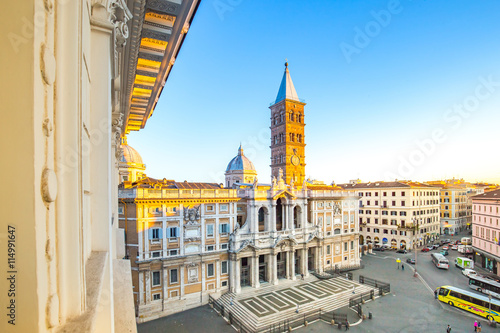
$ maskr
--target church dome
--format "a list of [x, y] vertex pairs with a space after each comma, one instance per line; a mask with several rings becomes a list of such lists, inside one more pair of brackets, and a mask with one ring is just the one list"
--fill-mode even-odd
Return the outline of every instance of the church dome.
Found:
[[119, 162], [126, 163], [143, 164], [143, 162], [142, 158], [138, 152], [133, 148], [125, 143], [121, 145], [123, 152], [123, 153]]
[[254, 171], [255, 173], [255, 168], [252, 162], [245, 156], [244, 157], [242, 146], [241, 148], [241, 144], [238, 150], [238, 155], [231, 160], [228, 165], [226, 169], [226, 173], [234, 171]]

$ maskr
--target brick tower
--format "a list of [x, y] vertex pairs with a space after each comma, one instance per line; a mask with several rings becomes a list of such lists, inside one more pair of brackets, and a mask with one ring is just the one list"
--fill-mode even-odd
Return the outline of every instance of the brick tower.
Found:
[[280, 168], [283, 172], [283, 178], [286, 184], [290, 184], [292, 178], [295, 184], [302, 184], [305, 177], [305, 150], [304, 129], [305, 125], [304, 120], [304, 107], [306, 103], [300, 101], [293, 84], [288, 68], [288, 63], [285, 63], [285, 70], [276, 100], [270, 107], [271, 113], [271, 176], [278, 178]]

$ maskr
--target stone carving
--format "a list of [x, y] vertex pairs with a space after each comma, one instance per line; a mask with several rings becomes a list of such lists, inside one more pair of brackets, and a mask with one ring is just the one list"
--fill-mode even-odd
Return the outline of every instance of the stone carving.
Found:
[[200, 218], [200, 211], [199, 213], [200, 206], [197, 206], [197, 207], [189, 209], [190, 208], [185, 208], [184, 211], [184, 220], [187, 221], [187, 225], [195, 225]]
[[290, 181], [290, 190], [293, 190], [294, 188], [294, 177], [292, 177]]
[[283, 180], [283, 172], [282, 168], [279, 168], [278, 175], [278, 182], [284, 181]]
[[342, 214], [342, 210], [339, 203], [337, 202], [334, 203], [333, 211], [334, 215], [340, 215]]
[[275, 176], [273, 176], [272, 179], [272, 184], [271, 189], [274, 189], [277, 185], [277, 181]]

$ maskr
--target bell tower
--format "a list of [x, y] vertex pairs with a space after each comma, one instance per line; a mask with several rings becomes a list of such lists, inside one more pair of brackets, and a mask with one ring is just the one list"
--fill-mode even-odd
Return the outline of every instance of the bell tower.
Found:
[[302, 184], [305, 177], [305, 152], [304, 129], [305, 125], [304, 120], [304, 107], [306, 103], [300, 101], [293, 84], [288, 68], [288, 64], [286, 61], [285, 66], [285, 70], [278, 93], [276, 100], [270, 107], [271, 113], [271, 170], [271, 175], [278, 178], [279, 170], [282, 169], [284, 182], [289, 185], [292, 179], [295, 184]]

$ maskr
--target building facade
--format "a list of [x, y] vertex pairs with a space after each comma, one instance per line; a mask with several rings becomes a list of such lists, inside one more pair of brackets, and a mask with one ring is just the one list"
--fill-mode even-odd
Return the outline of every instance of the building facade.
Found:
[[476, 265], [484, 268], [500, 276], [500, 227], [499, 223], [500, 217], [500, 190], [493, 190], [472, 197], [472, 208], [473, 212], [472, 225], [472, 243], [474, 251], [474, 260]]
[[349, 184], [343, 184], [339, 185], [342, 189], [356, 192], [360, 198], [359, 205], [360, 245], [389, 246], [393, 248], [410, 249], [415, 245], [420, 246], [439, 238], [439, 190], [426, 184], [408, 181], [362, 183], [353, 181]]
[[[0, 279], [2, 307], [9, 302], [16, 305], [0, 322], [0, 332], [136, 332], [129, 260], [124, 259], [124, 231], [118, 227], [118, 196], [120, 149], [120, 137], [129, 131], [143, 128], [156, 103], [196, 11], [198, 0], [155, 1], [109, 0], [79, 0], [65, 1], [25, 0], [6, 4], [0, 14], [4, 30], [0, 66], [3, 78], [0, 91], [6, 124], [0, 134], [5, 161], [0, 172], [6, 176], [3, 184], [12, 190], [2, 192], [1, 199], [6, 209], [0, 222], [3, 237], [0, 243], [6, 245], [6, 232], [11, 230], [10, 239], [16, 250], [13, 264], [15, 269], [15, 293], [7, 297], [10, 284], [6, 278]], [[162, 50], [155, 49], [151, 44], [162, 45]]]
[[[119, 194], [120, 225], [125, 229], [127, 254], [131, 260], [136, 312], [139, 323], [206, 303], [210, 294], [218, 295], [223, 292], [239, 293], [244, 288], [259, 288], [265, 285], [275, 285], [284, 280], [293, 280], [302, 275], [307, 276], [312, 272], [320, 273], [328, 269], [360, 266], [358, 194], [339, 187], [307, 182], [304, 178], [305, 161], [303, 153], [304, 103], [299, 101], [288, 70], [287, 65], [276, 102], [271, 108], [271, 128], [285, 134], [282, 141], [271, 146], [272, 160], [279, 148], [283, 158], [271, 165], [273, 176], [270, 184], [258, 183], [256, 170], [240, 146], [237, 156], [230, 161], [226, 170], [225, 184], [193, 183], [151, 179], [142, 174], [142, 178], [134, 180], [132, 173], [142, 169], [142, 159], [134, 154], [129, 154], [130, 161], [124, 159], [121, 170], [124, 182], [120, 185]], [[275, 119], [277, 110], [284, 116]], [[295, 141], [300, 133], [300, 142]], [[128, 146], [124, 150], [132, 151]]]

